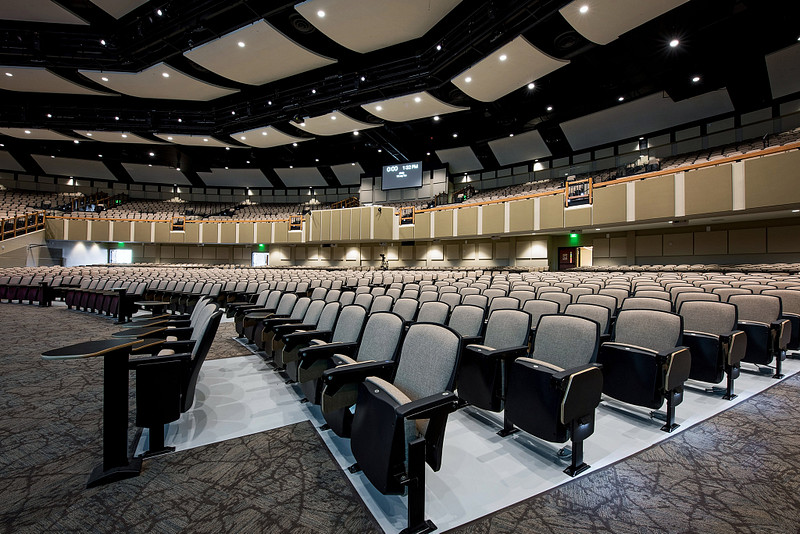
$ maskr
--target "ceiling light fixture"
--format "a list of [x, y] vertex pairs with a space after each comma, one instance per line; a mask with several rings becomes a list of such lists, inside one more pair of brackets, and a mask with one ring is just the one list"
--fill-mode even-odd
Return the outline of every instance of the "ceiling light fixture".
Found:
[[680, 43], [681, 42], [677, 39], [673, 39], [669, 42], [669, 46], [672, 48], [673, 48], [677, 47]]
[[429, 156], [432, 154], [429, 152], [427, 152], [426, 155]]
[[88, 132], [85, 134], [89, 137], [91, 137], [94, 135], [90, 132]]
[[179, 123], [182, 123], [182, 120], [183, 119], [179, 118], [177, 119]]
[[624, 96], [620, 96], [619, 98], [618, 96], [618, 101], [620, 102], [624, 101]]
[[325, 11], [321, 10], [317, 11], [317, 16], [320, 18], [324, 18], [326, 15]]
[[24, 133], [27, 134], [31, 134], [31, 131], [29, 130], [25, 130]]
[[267, 104], [270, 106], [272, 105], [272, 101], [270, 99]]
[[440, 119], [441, 118], [437, 115], [433, 117], [434, 122], [435, 121], [439, 121]]
[[293, 166], [291, 165], [290, 164], [289, 169], [293, 169]]
[[314, 94], [316, 94], [316, 89], [312, 89], [311, 93]]
[[169, 78], [170, 76], [171, 75], [167, 72], [162, 72], [162, 76], [165, 78]]
[[365, 76], [361, 76], [360, 79], [360, 81], [364, 82], [366, 80]]
[[230, 147], [225, 147], [225, 150], [228, 151], [230, 150]]
[[507, 55], [505, 54], [503, 54], [499, 56], [499, 60], [502, 62], [507, 60]]
[[102, 154], [98, 154], [99, 159], [100, 158], [103, 158], [103, 155]]
[[579, 8], [579, 12], [582, 14], [586, 14], [589, 10], [589, 6], [587, 5], [583, 5]]
[[304, 122], [302, 122], [299, 124], [301, 127], [305, 127], [306, 125], [306, 123]]
[[108, 78], [104, 76], [105, 77], [101, 77], [101, 80], [104, 82], [108, 82], [109, 80]]
[[235, 111], [231, 111], [231, 115], [236, 115], [236, 112]]
[[123, 138], [127, 138], [128, 137], [127, 134], [121, 134], [122, 139]]
[[244, 141], [245, 139], [246, 141], [246, 136], [241, 136], [240, 139]]
[[468, 76], [463, 80], [467, 83], [470, 83], [472, 80], [472, 78]]
[[698, 83], [699, 82], [701, 78], [699, 76], [695, 76], [692, 78], [692, 82], [694, 83]]
[[180, 167], [176, 167], [176, 170], [179, 171], [181, 170]]
[[268, 132], [264, 131], [262, 131], [262, 136], [267, 136], [268, 134]]
[[553, 107], [551, 106], [549, 106], [545, 109], [549, 112], [551, 112], [553, 109]]
[[319, 162], [319, 158], [315, 158], [315, 162]]
[[293, 142], [292, 145], [293, 147], [297, 147], [298, 145], [298, 143], [297, 142]]
[[149, 155], [150, 157], [154, 157], [155, 156], [154, 152], [150, 152]]
[[357, 130], [356, 129], [353, 133], [354, 136], [358, 136], [359, 135], [359, 131]]
[[121, 120], [119, 118], [119, 117], [120, 116], [116, 116], [113, 118], [117, 121]]
[[337, 117], [334, 115], [332, 115], [331, 118], [331, 120], [336, 120]]
[[172, 136], [168, 136], [167, 139], [168, 141], [172, 141], [173, 139], [173, 137]]
[[383, 109], [381, 105], [379, 105], [375, 107], [376, 111], [382, 111], [382, 109]]
[[9, 72], [6, 72], [5, 75], [9, 77], [13, 77], [13, 74]]
[[514, 135], [515, 134], [511, 133], [510, 132], [509, 137], [514, 137]]
[[351, 166], [355, 166], [355, 163], [351, 163]]
[[418, 96], [414, 98], [414, 102], [419, 103], [420, 103], [422, 99], [420, 99], [422, 98]]
[[47, 116], [47, 118], [52, 118], [52, 114], [48, 113]]
[[378, 149], [377, 151], [378, 153], [382, 153], [382, 149]]
[[78, 140], [74, 140], [74, 142], [73, 140], [74, 144], [78, 144], [81, 142]]
[[527, 88], [530, 90], [533, 90], [535, 88], [535, 84], [532, 82], [527, 84]]
[[[441, 44], [437, 44], [436, 49], [438, 51], [440, 51], [442, 48]], [[799, 41], [800, 39], [800, 38], [798, 39]]]
[[456, 138], [458, 137], [458, 134], [457, 133], [453, 133], [453, 137]]
[[103, 39], [101, 39], [100, 42], [101, 45], [104, 46], [106, 45], [106, 41]]
[[245, 47], [245, 43], [242, 41], [240, 41], [236, 44], [238, 44], [238, 47], [243, 48]]

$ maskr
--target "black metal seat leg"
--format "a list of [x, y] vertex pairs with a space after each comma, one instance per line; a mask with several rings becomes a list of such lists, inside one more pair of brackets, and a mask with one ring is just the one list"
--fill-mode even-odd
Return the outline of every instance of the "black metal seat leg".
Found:
[[782, 372], [782, 362], [785, 357], [785, 351], [778, 351], [775, 357], [776, 363], [775, 369], [775, 373], [773, 376], [774, 379], [780, 379], [784, 378], [784, 374]]
[[400, 534], [420, 534], [432, 532], [437, 528], [433, 522], [425, 519], [425, 442], [424, 438], [418, 438], [409, 444], [408, 453], [408, 459], [409, 473], [406, 482], [408, 489], [408, 525]]
[[726, 371], [727, 382], [726, 387], [726, 391], [724, 395], [723, 394], [723, 399], [728, 400], [732, 400], [738, 396], [734, 393], [734, 378], [733, 374], [734, 372], [734, 368], [729, 367]]
[[572, 477], [574, 477], [591, 467], [583, 461], [583, 440], [577, 441], [573, 440], [571, 448], [572, 450], [572, 454], [571, 465], [564, 469], [564, 473]]
[[164, 424], [157, 424], [154, 426], [148, 428], [149, 438], [149, 449], [143, 454], [143, 458], [147, 458], [175, 451], [175, 447], [171, 446], [165, 446], [165, 439]]
[[661, 430], [667, 432], [671, 432], [675, 429], [679, 427], [680, 425], [674, 423], [675, 417], [675, 403], [674, 405], [675, 392], [670, 391], [667, 395], [666, 422], [661, 428]]

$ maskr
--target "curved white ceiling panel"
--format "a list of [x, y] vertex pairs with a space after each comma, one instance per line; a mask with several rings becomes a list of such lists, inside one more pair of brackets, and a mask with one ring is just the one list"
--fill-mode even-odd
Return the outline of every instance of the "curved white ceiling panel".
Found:
[[84, 25], [88, 25], [88, 23], [71, 12], [50, 0], [2, 0], [0, 3], [0, 19], [5, 20], [62, 24]]
[[225, 88], [204, 82], [183, 73], [169, 66], [162, 62], [137, 73], [86, 70], [78, 71], [83, 75], [94, 81], [111, 89], [131, 96], [143, 98], [207, 101], [238, 92], [238, 90]]
[[45, 140], [56, 140], [73, 141], [75, 138], [47, 129], [23, 128], [0, 128], [0, 134], [22, 139]]
[[380, 127], [382, 124], [372, 124], [359, 121], [352, 118], [338, 111], [335, 111], [321, 116], [305, 118], [301, 123], [292, 122], [298, 128], [316, 135], [325, 136], [335, 135], [373, 128]]
[[243, 143], [256, 148], [268, 148], [311, 140], [311, 138], [302, 138], [283, 133], [271, 126], [248, 130], [232, 134], [231, 137]]
[[111, 15], [115, 18], [119, 19], [136, 8], [146, 3], [149, 0], [89, 0], [94, 4]]
[[209, 136], [186, 134], [162, 133], [156, 133], [154, 136], [168, 142], [181, 145], [192, 146], [217, 147], [235, 147], [235, 145], [227, 144]]
[[207, 69], [232, 80], [252, 85], [260, 85], [335, 63], [337, 61], [315, 53], [299, 45], [262, 20], [234, 31], [210, 42], [185, 52], [184, 56]]
[[494, 101], [517, 89], [546, 75], [569, 63], [569, 61], [553, 58], [535, 48], [523, 36], [518, 36], [512, 41], [494, 52], [451, 80], [454, 85], [473, 98], [485, 102]]
[[295, 6], [296, 10], [319, 30], [333, 40], [345, 47], [360, 53], [366, 53], [423, 36], [446, 15], [459, 4], [461, 0], [368, 0], [309, 0]]
[[33, 158], [46, 173], [50, 175], [65, 176], [113, 181], [117, 180], [111, 171], [100, 161], [59, 157], [61, 156], [53, 157], [46, 155], [32, 155]]
[[499, 164], [503, 166], [550, 156], [552, 155], [539, 132], [535, 130], [531, 131], [509, 137], [502, 138], [487, 142]]
[[127, 132], [91, 131], [81, 131], [75, 130], [75, 132], [92, 140], [102, 142], [136, 144], [162, 144], [155, 141]]
[[359, 163], [346, 163], [343, 164], [331, 166], [331, 169], [334, 173], [339, 181], [343, 185], [357, 185], [361, 183], [361, 174], [365, 172]]
[[66, 79], [44, 68], [30, 67], [13, 67], [1, 66], [0, 71], [0, 89], [12, 91], [85, 95], [116, 96], [112, 93], [106, 93], [87, 88]]
[[468, 110], [470, 108], [450, 105], [423, 91], [418, 93], [411, 94], [363, 105], [362, 108], [381, 119], [394, 122], [401, 122]]

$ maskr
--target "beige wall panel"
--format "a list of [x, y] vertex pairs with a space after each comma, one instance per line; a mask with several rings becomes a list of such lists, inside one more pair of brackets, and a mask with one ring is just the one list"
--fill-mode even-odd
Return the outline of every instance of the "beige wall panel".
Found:
[[636, 256], [662, 256], [662, 235], [645, 235], [643, 236], [636, 236], [636, 252]]
[[311, 223], [309, 227], [310, 231], [309, 241], [322, 241], [321, 232], [322, 232], [321, 225], [322, 215], [323, 211], [312, 211], [310, 219], [311, 219]]
[[[175, 246], [174, 251], [174, 259], [189, 259], [189, 248], [185, 246]], [[198, 250], [198, 247], [192, 247], [193, 249]]]
[[257, 223], [256, 228], [256, 242], [262, 244], [267, 244], [272, 242], [271, 236], [272, 230], [272, 223]]
[[134, 241], [139, 242], [151, 242], [151, 222], [134, 222]]
[[351, 245], [343, 248], [344, 252], [344, 259], [347, 261], [358, 261], [361, 259], [359, 247], [356, 245]]
[[185, 232], [184, 234], [185, 242], [190, 243], [199, 243], [199, 224], [190, 223], [192, 224], [185, 224]]
[[314, 231], [313, 233], [314, 239], [319, 240], [326, 243], [331, 241], [331, 231], [333, 212], [330, 210], [326, 210], [321, 212], [319, 227], [314, 227]]
[[627, 239], [624, 237], [618, 237], [614, 238], [610, 238], [609, 245], [609, 257], [623, 257], [627, 255]]
[[430, 238], [431, 236], [430, 226], [431, 216], [430, 212], [423, 213], [419, 213], [415, 214], [414, 237], [416, 239]]
[[351, 215], [353, 210], [351, 209], [342, 209], [341, 212], [341, 232], [340, 239], [343, 241], [347, 241], [351, 239], [350, 228]]
[[160, 255], [162, 259], [174, 259], [175, 253], [174, 246], [170, 245], [162, 245], [160, 248]]
[[609, 257], [609, 252], [610, 240], [607, 238], [598, 238], [593, 240], [592, 244], [593, 246], [593, 257], [600, 258], [605, 258]]
[[369, 260], [373, 259], [372, 253], [373, 247], [365, 246], [367, 247], [361, 247], [360, 250], [360, 255], [361, 259], [365, 260]]
[[64, 220], [62, 219], [46, 218], [45, 225], [45, 235], [46, 239], [60, 240], [64, 239]]
[[[505, 211], [505, 203], [498, 203], [483, 206], [482, 211], [482, 235], [499, 235], [504, 233]], [[459, 229], [459, 236], [461, 233]]]
[[535, 239], [531, 241], [530, 250], [530, 259], [548, 259], [548, 243], [547, 239]]
[[627, 218], [627, 184], [623, 184], [625, 183], [603, 187], [598, 187], [593, 190], [593, 225], [599, 225], [614, 223], [625, 222]]
[[[199, 240], [187, 240], [186, 237], [185, 232], [171, 232], [171, 223], [155, 223], [156, 225], [163, 224], [167, 226], [167, 231], [169, 239], [169, 242], [176, 243], [197, 243]], [[157, 225], [156, 230], [156, 235], [158, 238], [158, 233], [159, 229]]]
[[[87, 240], [88, 228], [88, 222], [84, 220], [73, 219], [69, 220], [67, 240], [83, 241]], [[128, 230], [128, 233], [122, 238], [114, 240], [118, 241], [130, 241], [130, 223], [125, 223]], [[117, 235], [115, 231], [115, 236]]]
[[171, 223], [156, 222], [154, 223], [155, 227], [154, 236], [155, 234], [155, 242], [160, 243], [166, 243], [171, 241]]
[[278, 222], [272, 223], [274, 226], [274, 243], [288, 243], [288, 222], [284, 221]]
[[414, 226], [407, 225], [405, 226], [400, 226], [398, 234], [400, 240], [414, 240], [415, 230]]
[[800, 188], [797, 183], [800, 179], [800, 151], [795, 151], [759, 158], [750, 159], [745, 161], [745, 208], [753, 208], [777, 205], [791, 204], [800, 202]]
[[341, 238], [341, 222], [342, 210], [339, 209], [331, 211], [331, 219], [330, 238], [332, 242], [339, 241]]
[[540, 229], [546, 229], [564, 228], [564, 194], [548, 196], [540, 197]]
[[[201, 248], [202, 252], [202, 255], [203, 259], [216, 259], [217, 255], [216, 254], [217, 247], [203, 247]], [[192, 250], [190, 247], [190, 251]]]
[[531, 250], [532, 242], [529, 240], [522, 240], [518, 239], [516, 242], [516, 250], [515, 257], [519, 259], [531, 259]]
[[476, 252], [476, 245], [473, 243], [467, 243], [462, 246], [462, 259], [469, 260], [473, 260], [477, 259]]
[[581, 206], [567, 209], [564, 210], [564, 222], [565, 228], [570, 228], [587, 227], [592, 225], [592, 206]]
[[144, 245], [143, 250], [143, 256], [147, 258], [153, 258], [157, 255], [158, 249], [159, 247], [156, 245]]
[[741, 254], [762, 253], [766, 253], [766, 228], [753, 228], [751, 229], [737, 229], [728, 231], [728, 249], [730, 254]]
[[487, 243], [477, 243], [477, 259], [482, 260], [486, 260], [493, 259], [492, 247], [492, 243], [491, 242]]
[[303, 235], [304, 237], [303, 231], [289, 231], [288, 234], [288, 241], [291, 243], [301, 243], [303, 240]]
[[413, 259], [414, 253], [414, 246], [401, 246], [399, 252], [399, 259], [404, 260], [409, 260]]
[[203, 223], [202, 230], [202, 243], [218, 243], [218, 230], [219, 226], [218, 223]]
[[[130, 241], [130, 235], [131, 223], [124, 221], [115, 221], [113, 225], [113, 241]], [[73, 225], [76, 221], [72, 220], [70, 222], [70, 234], [72, 233], [72, 229]]]
[[[309, 259], [312, 255], [317, 253], [315, 251], [316, 247], [296, 247], [295, 252], [295, 260], [304, 260], [308, 257]], [[307, 255], [306, 251], [308, 250], [311, 252]]]
[[427, 258], [432, 261], [440, 261], [444, 260], [444, 256], [443, 245], [440, 243], [431, 243], [428, 250], [428, 254]]
[[676, 234], [663, 234], [663, 256], [691, 256], [694, 252], [694, 244], [693, 233], [680, 233]]
[[509, 242], [495, 242], [495, 259], [509, 259]]
[[330, 260], [332, 256], [332, 247], [320, 247], [319, 252], [319, 259], [322, 260]]
[[243, 260], [250, 260], [252, 252], [246, 248], [235, 248], [234, 251], [234, 259]]
[[434, 212], [434, 237], [453, 237], [453, 214], [454, 210], [442, 210]]
[[109, 232], [110, 228], [109, 225], [109, 221], [92, 221], [91, 225], [92, 227], [92, 240], [97, 242], [110, 241], [110, 237]]
[[374, 210], [373, 227], [373, 238], [379, 240], [391, 240], [392, 236], [394, 217], [394, 210], [385, 208], [378, 214], [378, 210]]
[[468, 208], [462, 208], [458, 210], [458, 236], [473, 236], [478, 234], [478, 207], [470, 207]]
[[202, 259], [206, 250], [210, 251], [212, 247], [191, 247], [187, 249], [188, 253], [188, 259]]
[[236, 243], [236, 223], [221, 223], [221, 243]]
[[456, 261], [460, 259], [460, 253], [458, 244], [447, 244], [445, 247], [446, 260], [451, 261]]
[[509, 206], [510, 212], [509, 231], [514, 232], [532, 232], [534, 228], [534, 199], [529, 199], [525, 200], [510, 202]]
[[344, 261], [346, 257], [347, 246], [337, 246], [330, 249], [332, 252], [332, 256], [333, 260], [338, 261]]
[[234, 249], [227, 247], [217, 247], [216, 250], [216, 260], [229, 260], [231, 257], [230, 251]]
[[646, 179], [635, 182], [635, 219], [639, 221], [651, 219], [666, 218], [674, 217], [675, 211], [675, 182], [674, 175], [669, 175]]
[[[377, 209], [367, 208], [360, 208], [361, 215], [360, 216], [361, 220], [360, 225], [360, 237], [363, 241], [371, 238], [371, 227], [374, 217], [377, 217]], [[391, 221], [393, 209], [387, 209], [385, 215], [382, 210], [381, 216], [384, 217], [384, 221], [389, 220], [389, 230], [388, 239], [391, 239]]]
[[728, 240], [726, 231], [714, 231], [710, 232], [694, 232], [694, 255], [716, 255], [728, 253]]
[[357, 240], [361, 239], [361, 218], [363, 214], [361, 209], [357, 208], [351, 209], [350, 224], [350, 240]]
[[[385, 248], [385, 254], [387, 260], [399, 260], [399, 247], [395, 245], [390, 245]], [[376, 255], [380, 253], [376, 251]]]
[[420, 260], [424, 260], [427, 258], [428, 248], [428, 244], [418, 245], [414, 246], [415, 252], [415, 259]]
[[238, 242], [245, 244], [252, 244], [255, 242], [254, 237], [254, 223], [238, 223], [239, 229], [239, 233]]
[[791, 253], [800, 252], [800, 226], [782, 226], [778, 227], [769, 227], [767, 230], [767, 253]]
[[732, 182], [732, 164], [726, 164], [687, 172], [684, 179], [685, 197], [685, 214], [689, 215], [729, 211], [733, 209]]

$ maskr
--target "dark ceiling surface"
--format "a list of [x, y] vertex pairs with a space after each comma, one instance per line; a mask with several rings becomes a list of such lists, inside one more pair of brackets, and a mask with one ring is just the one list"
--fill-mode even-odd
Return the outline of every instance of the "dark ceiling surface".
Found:
[[[162, 62], [200, 80], [240, 91], [206, 102], [81, 95], [59, 95], [0, 90], [0, 127], [45, 128], [75, 136], [74, 129], [128, 131], [161, 143], [153, 134], [162, 132], [207, 135], [240, 148], [231, 149], [168, 145], [135, 145], [91, 142], [35, 141], [2, 136], [4, 147], [30, 174], [44, 174], [30, 154], [56, 155], [98, 160], [98, 152], [119, 181], [130, 181], [120, 162], [179, 166], [193, 185], [204, 185], [197, 173], [221, 167], [262, 169], [274, 187], [285, 186], [271, 169], [287, 167], [320, 167], [328, 186], [340, 186], [335, 175], [324, 170], [333, 165], [357, 161], [368, 175], [378, 175], [383, 164], [422, 160], [428, 168], [442, 167], [435, 150], [470, 146], [485, 170], [499, 167], [487, 141], [538, 129], [553, 157], [569, 156], [573, 151], [559, 124], [643, 96], [661, 92], [676, 102], [725, 87], [737, 114], [774, 105], [764, 55], [797, 43], [800, 2], [752, 0], [692, 0], [639, 26], [606, 45], [592, 43], [571, 27], [559, 11], [568, 1], [463, 0], [422, 37], [364, 54], [352, 51], [324, 35], [297, 12], [294, 2], [258, 0], [150, 0], [118, 20], [87, 0], [59, 0], [55, 2], [88, 22], [87, 26], [0, 20], [0, 65], [43, 67], [83, 86], [102, 91], [109, 91], [80, 74], [79, 69], [137, 72]], [[244, 85], [222, 77], [185, 58], [182, 52], [262, 19], [308, 50], [336, 59], [336, 63], [259, 86]], [[449, 80], [519, 35], [544, 53], [571, 63], [537, 80], [534, 90], [522, 87], [491, 103], [474, 100]], [[336, 110], [366, 123], [382, 123], [382, 127], [364, 130], [356, 137], [350, 133], [316, 138], [302, 143], [262, 149], [243, 146], [230, 134], [269, 125], [298, 138], [309, 135], [290, 122], [294, 119], [322, 115]], [[378, 120], [360, 105], [425, 90], [446, 103], [470, 108], [435, 121], [429, 118], [398, 123]], [[668, 41], [677, 38], [681, 45], [672, 49]]]

